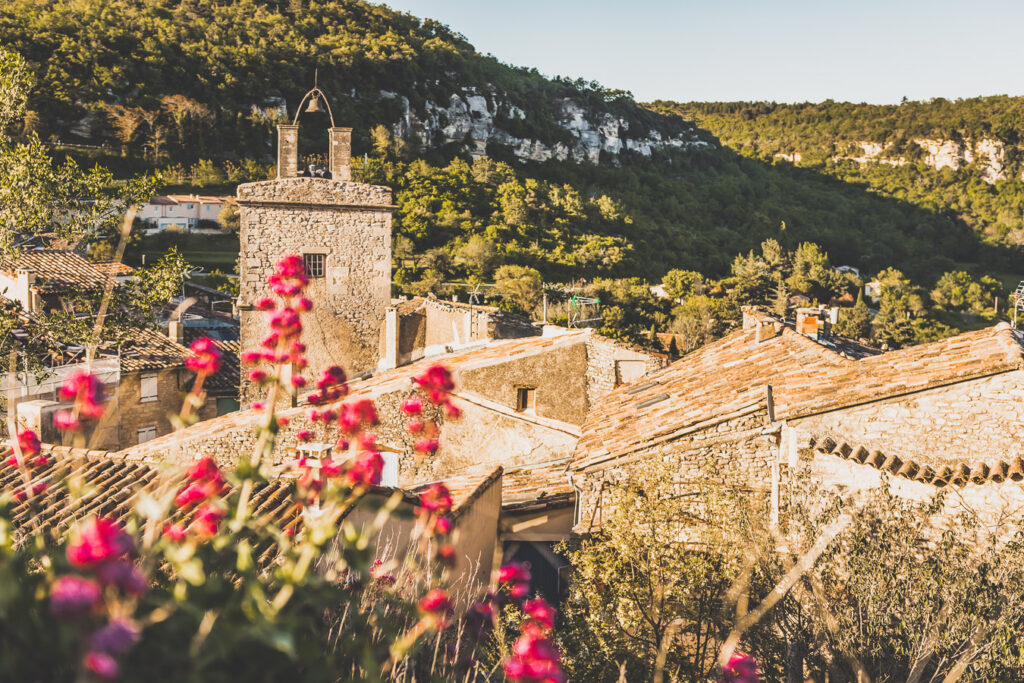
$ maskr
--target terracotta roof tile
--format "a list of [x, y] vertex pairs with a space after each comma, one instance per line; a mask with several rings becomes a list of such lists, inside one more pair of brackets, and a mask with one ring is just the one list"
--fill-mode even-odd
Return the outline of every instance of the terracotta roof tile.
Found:
[[37, 276], [36, 287], [44, 291], [61, 291], [71, 289], [81, 289], [92, 290], [102, 287], [108, 276], [105, 271], [73, 251], [63, 250], [42, 249], [24, 252], [14, 259], [7, 258], [0, 260], [0, 270], [11, 275], [18, 269], [32, 270]]
[[557, 460], [512, 468], [506, 471], [503, 482], [503, 508], [508, 510], [540, 507], [563, 506], [571, 505], [575, 500], [575, 491], [569, 482], [567, 468], [571, 458], [562, 458]]
[[120, 348], [120, 363], [122, 372], [134, 372], [172, 368], [182, 365], [189, 352], [187, 348], [170, 339], [166, 335], [148, 328], [133, 329], [129, 338]]
[[[689, 354], [665, 368], [609, 394], [588, 414], [572, 465], [573, 470], [592, 467], [625, 454], [749, 413], [766, 406], [766, 385], [772, 385], [776, 419], [804, 416], [997, 373], [1022, 368], [1022, 336], [1004, 324], [930, 343], [857, 359], [848, 358], [784, 326], [774, 337], [757, 342], [757, 328], [738, 330]], [[667, 400], [652, 401], [666, 394]]]
[[969, 483], [980, 484], [990, 482], [999, 483], [1009, 479], [1017, 482], [1024, 480], [1024, 459], [1018, 457], [1008, 461], [1001, 460], [994, 464], [980, 462], [971, 464], [963, 462], [936, 468], [910, 460], [905, 461], [894, 455], [887, 455], [877, 450], [869, 450], [865, 447], [838, 441], [830, 437], [826, 437], [810, 445], [816, 452], [841, 458], [907, 479], [940, 487], [949, 485], [963, 486]]

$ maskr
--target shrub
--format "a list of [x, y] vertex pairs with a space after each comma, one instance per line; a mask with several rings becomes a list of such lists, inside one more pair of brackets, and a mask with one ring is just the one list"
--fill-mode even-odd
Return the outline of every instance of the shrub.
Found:
[[[498, 589], [456, 619], [453, 598], [446, 591], [456, 554], [449, 543], [451, 496], [444, 484], [434, 484], [421, 493], [408, 557], [375, 557], [372, 539], [397, 509], [403, 494], [371, 497], [384, 463], [375, 446], [376, 411], [372, 401], [349, 399], [345, 371], [331, 366], [316, 380], [311, 419], [336, 432], [338, 458], [291, 461], [290, 514], [282, 517], [266, 513], [255, 504], [257, 492], [271, 484], [269, 465], [284, 419], [275, 407], [306, 385], [301, 316], [314, 306], [303, 294], [307, 282], [301, 257], [284, 257], [268, 280], [273, 293], [256, 304], [266, 313], [271, 331], [260, 347], [243, 354], [251, 380], [266, 389], [256, 447], [229, 472], [206, 455], [179, 472], [166, 472], [139, 492], [132, 512], [123, 522], [100, 515], [82, 515], [70, 533], [55, 539], [34, 531], [46, 505], [64, 496], [70, 505], [88, 506], [80, 483], [34, 481], [33, 470], [48, 463], [35, 434], [25, 429], [11, 440], [11, 464], [25, 480], [0, 506], [0, 680], [248, 681], [441, 680], [472, 678], [479, 669], [475, 645], [491, 631], [496, 607], [522, 606], [522, 633], [503, 668], [513, 681], [562, 681], [559, 656], [548, 637], [553, 610], [526, 598], [528, 576], [517, 568], [502, 568]], [[454, 384], [446, 368], [435, 364], [416, 379], [417, 393], [403, 405], [421, 453], [437, 450], [437, 424], [419, 417], [426, 403], [453, 419], [459, 412], [450, 400]], [[106, 411], [102, 384], [87, 371], [71, 375], [60, 390], [72, 407], [57, 414], [55, 424], [79, 440]], [[203, 399], [203, 381], [219, 368], [218, 349], [209, 339], [193, 342], [187, 364], [197, 377], [174, 423], [181, 427], [191, 424]], [[346, 521], [346, 514], [357, 504], [377, 511], [374, 522], [361, 529]], [[16, 528], [12, 511], [20, 503], [32, 514]]]

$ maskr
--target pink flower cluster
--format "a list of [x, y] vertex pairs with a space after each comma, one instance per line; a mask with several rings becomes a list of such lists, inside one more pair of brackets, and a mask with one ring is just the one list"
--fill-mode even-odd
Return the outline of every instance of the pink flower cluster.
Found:
[[219, 368], [220, 356], [220, 352], [211, 338], [203, 337], [194, 341], [190, 346], [190, 354], [186, 361], [186, 366], [194, 372], [198, 374], [209, 375], [216, 373]]
[[[461, 410], [451, 401], [451, 393], [455, 387], [450, 371], [442, 365], [436, 364], [431, 366], [421, 375], [413, 379], [414, 384], [422, 391], [428, 402], [449, 419], [458, 419], [461, 415]], [[438, 439], [439, 427], [435, 421], [424, 421], [422, 416], [426, 405], [419, 396], [413, 395], [405, 399], [400, 407], [408, 418], [406, 428], [409, 433], [415, 436], [414, 449], [421, 454], [430, 455], [435, 453], [439, 445]]]
[[512, 646], [512, 655], [505, 663], [505, 675], [512, 681], [527, 683], [564, 683], [565, 677], [560, 664], [560, 655], [556, 647], [549, 637], [550, 632], [554, 625], [556, 610], [541, 597], [523, 601], [529, 590], [530, 573], [527, 564], [513, 563], [500, 568], [498, 577], [499, 583], [508, 589], [508, 595], [515, 602], [521, 602], [521, 609], [526, 617], [521, 626], [521, 635]]
[[197, 537], [202, 539], [211, 537], [217, 533], [220, 522], [226, 514], [223, 506], [219, 504], [218, 499], [225, 489], [225, 480], [214, 460], [207, 455], [192, 464], [188, 469], [186, 474], [188, 482], [178, 493], [175, 498], [175, 503], [179, 510], [186, 512], [195, 509], [190, 526], [186, 526], [183, 522], [170, 523], [164, 530], [164, 535], [171, 540], [178, 541], [184, 540], [190, 531]]
[[77, 370], [67, 377], [60, 388], [59, 394], [63, 399], [73, 401], [73, 406], [71, 411], [64, 410], [58, 411], [54, 416], [54, 426], [63, 431], [81, 431], [81, 419], [92, 420], [98, 419], [103, 416], [105, 398], [102, 384], [96, 376], [89, 372]]
[[443, 628], [447, 623], [448, 619], [453, 611], [453, 607], [450, 599], [445, 591], [441, 589], [436, 588], [431, 590], [419, 601], [418, 607], [421, 613], [433, 622], [439, 628]]
[[758, 673], [756, 660], [748, 654], [741, 652], [736, 652], [730, 658], [727, 664], [723, 667], [721, 679], [722, 683], [760, 683], [761, 679]]
[[[248, 378], [258, 384], [281, 382], [281, 368], [287, 365], [300, 372], [307, 367], [308, 361], [305, 355], [306, 347], [300, 340], [302, 331], [301, 314], [312, 310], [312, 302], [301, 295], [308, 282], [302, 258], [297, 255], [287, 255], [277, 263], [274, 272], [267, 278], [272, 291], [279, 299], [268, 297], [261, 298], [255, 304], [256, 308], [264, 312], [271, 333], [261, 342], [261, 350], [245, 350], [240, 357], [242, 364], [253, 366], [265, 362], [277, 367], [275, 374], [256, 368], [249, 371]], [[292, 390], [304, 387], [307, 381], [298, 373], [293, 373], [288, 381], [286, 389]]]
[[[130, 557], [134, 549], [134, 541], [114, 521], [102, 518], [91, 518], [82, 524], [66, 551], [68, 562], [79, 571], [91, 574], [89, 578], [74, 574], [62, 576], [55, 580], [50, 590], [50, 610], [56, 617], [63, 619], [86, 617], [105, 611], [105, 600], [116, 600], [119, 593], [126, 596], [139, 596], [147, 591], [147, 582]], [[104, 680], [111, 680], [117, 677], [120, 669], [116, 657], [124, 654], [138, 641], [140, 634], [136, 623], [122, 617], [113, 618], [92, 634], [83, 666]]]
[[[44, 467], [50, 462], [46, 456], [41, 454], [41, 446], [38, 436], [34, 431], [26, 429], [17, 434], [17, 447], [14, 454], [7, 458], [6, 464], [13, 468], [23, 468], [26, 473], [31, 473], [32, 469]], [[39, 495], [47, 489], [47, 485], [45, 481], [35, 483], [31, 488], [32, 495]], [[19, 502], [27, 499], [27, 489], [19, 488], [14, 491], [14, 498]], [[18, 452], [22, 461], [19, 462]]]

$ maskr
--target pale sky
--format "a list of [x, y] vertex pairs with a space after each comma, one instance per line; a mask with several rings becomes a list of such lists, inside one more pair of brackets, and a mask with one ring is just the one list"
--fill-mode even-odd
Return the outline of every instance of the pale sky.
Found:
[[999, 94], [1024, 95], [1024, 2], [1004, 0], [951, 1], [947, 0], [631, 0], [391, 0], [385, 4], [397, 10], [438, 20], [465, 36], [481, 52], [518, 66], [536, 67], [543, 74], [600, 81], [605, 87], [631, 90], [638, 100], [670, 99], [680, 101], [745, 100], [804, 101], [839, 100], [893, 104], [905, 96], [911, 99], [951, 98]]

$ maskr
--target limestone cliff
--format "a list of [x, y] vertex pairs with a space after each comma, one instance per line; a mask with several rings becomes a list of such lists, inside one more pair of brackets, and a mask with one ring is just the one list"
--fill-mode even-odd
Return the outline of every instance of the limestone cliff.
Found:
[[660, 131], [653, 128], [637, 131], [627, 118], [604, 111], [589, 109], [571, 97], [560, 98], [555, 104], [559, 113], [556, 123], [562, 134], [560, 140], [543, 140], [533, 137], [518, 136], [508, 130], [505, 122], [515, 123], [527, 121], [533, 114], [491, 92], [484, 94], [474, 87], [463, 87], [451, 95], [446, 102], [425, 101], [419, 113], [413, 110], [407, 97], [385, 90], [379, 91], [382, 98], [399, 102], [402, 114], [391, 127], [395, 135], [404, 139], [415, 139], [425, 147], [458, 144], [475, 157], [487, 154], [489, 146], [506, 146], [519, 160], [542, 161], [552, 160], [597, 163], [602, 162], [602, 152], [613, 161], [622, 153], [635, 153], [649, 157], [655, 150], [672, 149], [684, 150], [711, 146], [711, 137], [695, 127], [687, 126], [681, 131]]

